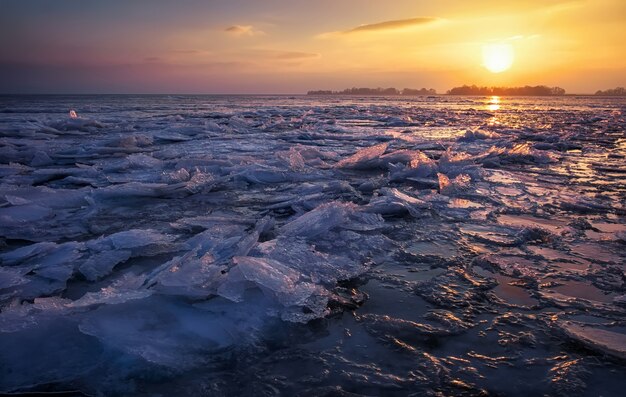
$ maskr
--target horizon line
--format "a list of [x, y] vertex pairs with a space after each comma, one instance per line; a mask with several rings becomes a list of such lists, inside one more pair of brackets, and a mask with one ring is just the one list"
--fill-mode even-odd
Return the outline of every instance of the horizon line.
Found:
[[[33, 93], [22, 93], [12, 92], [4, 93], [0, 92], [0, 96], [81, 96], [104, 95], [125, 95], [130, 96], [134, 95], [157, 96], [169, 95], [173, 96], [177, 95], [182, 96], [266, 96], [270, 95], [273, 96], [397, 96], [401, 97], [424, 96], [494, 96], [494, 95], [474, 94], [449, 94], [446, 92], [423, 95], [404, 95], [400, 94], [396, 95], [357, 94], [343, 94], [339, 95], [333, 94], [323, 94], [291, 93], [169, 93], [165, 92], [161, 93], [129, 92], [123, 92], [119, 93], [109, 92], [101, 93], [97, 92], [85, 93], [43, 93], [39, 92]], [[547, 97], [562, 96], [603, 96], [592, 93], [566, 93], [562, 95], [553, 95]], [[542, 96], [540, 95], [495, 95], [496, 96]]]

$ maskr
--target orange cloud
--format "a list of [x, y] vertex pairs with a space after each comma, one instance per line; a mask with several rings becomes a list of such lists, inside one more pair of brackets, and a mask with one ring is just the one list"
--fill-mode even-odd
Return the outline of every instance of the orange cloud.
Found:
[[407, 19], [386, 21], [377, 23], [360, 25], [360, 26], [341, 32], [347, 34], [362, 32], [380, 31], [400, 29], [405, 28], [432, 23], [438, 20], [438, 18], [430, 17], [419, 17]]
[[320, 54], [311, 52], [291, 51], [270, 50], [262, 49], [256, 49], [247, 51], [247, 55], [248, 54], [254, 57], [269, 59], [284, 60], [300, 60], [320, 58]]
[[257, 30], [251, 25], [234, 25], [227, 27], [224, 31], [230, 34], [237, 36], [253, 36], [257, 35], [264, 34], [264, 32]]

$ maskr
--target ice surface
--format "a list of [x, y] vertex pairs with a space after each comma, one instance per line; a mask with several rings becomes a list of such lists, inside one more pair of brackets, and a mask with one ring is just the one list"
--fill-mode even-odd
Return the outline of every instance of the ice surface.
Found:
[[490, 98], [440, 96], [399, 98], [146, 96], [0, 97], [0, 393], [52, 393], [76, 390], [87, 395], [476, 395], [618, 395], [626, 386], [622, 365], [626, 314], [624, 272], [625, 213], [624, 176], [624, 101], [616, 98], [501, 98], [498, 111], [488, 107]]
[[576, 341], [581, 343], [587, 347], [605, 354], [624, 360], [626, 360], [626, 333], [621, 333], [594, 327], [577, 324], [570, 322], [564, 322], [560, 326], [567, 335]]
[[428, 216], [430, 207], [429, 203], [414, 197], [408, 195], [395, 188], [381, 188], [380, 190], [381, 196], [372, 199], [368, 205], [364, 207], [365, 211], [391, 216], [401, 216], [407, 213], [414, 217]]
[[510, 164], [543, 164], [555, 161], [556, 155], [552, 154], [549, 152], [540, 152], [534, 149], [527, 143], [520, 144], [517, 144], [510, 148], [494, 146], [482, 155], [481, 162], [487, 166], [493, 167], [509, 165]]
[[97, 253], [90, 256], [77, 268], [84, 277], [91, 281], [96, 280], [111, 273], [111, 272], [116, 265], [124, 262], [130, 258], [132, 254], [132, 252], [128, 250], [110, 250]]
[[388, 145], [387, 143], [382, 143], [377, 145], [363, 149], [362, 149], [348, 158], [343, 159], [337, 163], [337, 167], [343, 168], [362, 169], [369, 169], [378, 167], [380, 164], [380, 158], [387, 149]]
[[471, 176], [464, 174], [457, 175], [454, 179], [450, 180], [446, 175], [439, 173], [438, 172], [439, 188], [440, 193], [444, 195], [451, 196], [462, 194], [468, 191], [471, 187]]
[[299, 237], [312, 238], [329, 231], [331, 229], [340, 225], [346, 221], [350, 213], [356, 210], [356, 206], [346, 203], [331, 202], [324, 204], [284, 225], [280, 230], [281, 234], [292, 237]]
[[[226, 298], [238, 302], [242, 301], [247, 284], [251, 283], [258, 287], [266, 294], [270, 294], [279, 304], [288, 308], [295, 306], [307, 307], [310, 311], [310, 318], [317, 318], [325, 312], [325, 303], [307, 306], [307, 302], [311, 299], [312, 295], [324, 296], [324, 290], [312, 283], [300, 280], [300, 273], [273, 259], [246, 257], [234, 257], [233, 262], [235, 266], [228, 272], [228, 276], [223, 284], [218, 288], [217, 293]], [[318, 298], [316, 303], [321, 302]]]
[[221, 323], [220, 318], [181, 303], [152, 298], [153, 299], [134, 300], [123, 306], [117, 305], [106, 305], [99, 308], [81, 322], [79, 329], [84, 334], [94, 336], [107, 345], [131, 355], [140, 357], [150, 363], [182, 369], [196, 367], [204, 362], [203, 356], [231, 344], [234, 336]]
[[459, 140], [471, 142], [477, 140], [495, 139], [501, 136], [497, 133], [492, 131], [487, 130], [475, 129], [469, 129], [471, 130], [466, 130], [463, 136], [459, 138]]

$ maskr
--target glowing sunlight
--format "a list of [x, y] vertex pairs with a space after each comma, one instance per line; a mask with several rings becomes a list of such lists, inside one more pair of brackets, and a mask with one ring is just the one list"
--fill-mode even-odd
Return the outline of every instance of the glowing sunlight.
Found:
[[498, 96], [493, 96], [491, 97], [490, 97], [487, 103], [487, 109], [490, 111], [496, 111], [500, 109], [500, 97]]
[[508, 44], [489, 44], [483, 46], [482, 50], [483, 62], [483, 66], [492, 73], [500, 73], [506, 71], [512, 66], [514, 58], [514, 53], [512, 45]]

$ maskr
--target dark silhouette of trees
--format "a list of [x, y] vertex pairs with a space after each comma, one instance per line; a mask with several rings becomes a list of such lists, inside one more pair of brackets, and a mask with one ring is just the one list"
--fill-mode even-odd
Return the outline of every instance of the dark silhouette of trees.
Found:
[[598, 90], [595, 94], [595, 95], [602, 96], [626, 96], [626, 89], [623, 87], [617, 87], [613, 89], [608, 89], [604, 91], [600, 90]]
[[369, 95], [384, 96], [393, 96], [400, 95], [407, 96], [430, 95], [435, 95], [436, 91], [433, 89], [425, 89], [427, 88], [415, 89], [405, 88], [401, 91], [395, 88], [359, 88], [353, 87], [341, 91], [321, 90], [316, 90], [308, 91], [306, 95], [348, 95], [365, 96]]
[[420, 88], [422, 89], [416, 89], [404, 88], [402, 91], [402, 95], [413, 95], [417, 96], [428, 95], [434, 95], [436, 94], [436, 90], [432, 89]]
[[446, 92], [449, 95], [482, 95], [487, 96], [491, 95], [502, 96], [559, 96], [565, 94], [565, 90], [559, 87], [537, 86], [511, 87], [479, 87], [475, 85], [470, 86], [465, 85], [460, 87], [455, 87]]
[[552, 95], [560, 96], [565, 95], [565, 91], [563, 88], [559, 87], [551, 87]]

